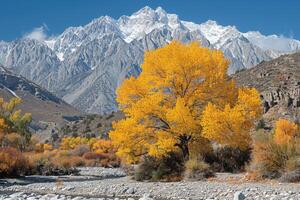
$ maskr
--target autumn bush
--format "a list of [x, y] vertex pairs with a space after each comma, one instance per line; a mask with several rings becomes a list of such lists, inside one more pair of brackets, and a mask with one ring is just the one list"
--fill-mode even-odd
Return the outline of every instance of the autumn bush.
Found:
[[77, 166], [82, 166], [84, 165], [84, 161], [81, 157], [73, 156], [69, 156], [72, 155], [58, 150], [55, 150], [51, 151], [46, 151], [41, 153], [31, 152], [25, 153], [26, 156], [30, 162], [29, 164], [31, 171], [32, 174], [47, 175], [58, 175], [75, 174], [79, 171], [74, 168]]
[[72, 154], [76, 156], [82, 156], [86, 153], [90, 152], [90, 147], [87, 145], [78, 145], [77, 147], [72, 150]]
[[275, 129], [274, 133], [268, 134], [262, 132], [258, 132], [255, 138], [253, 149], [252, 161], [250, 171], [259, 173], [261, 177], [266, 178], [280, 178], [285, 181], [294, 181], [299, 179], [300, 159], [300, 140], [298, 132], [298, 126], [294, 123], [284, 119], [279, 119], [275, 125]]
[[55, 148], [48, 142], [43, 143], [36, 137], [31, 137], [28, 126], [31, 119], [30, 114], [21, 114], [21, 110], [16, 110], [17, 106], [21, 103], [21, 99], [17, 98], [13, 98], [7, 102], [0, 98], [0, 148], [1, 146], [0, 154], [0, 176], [15, 176], [27, 174], [58, 175], [77, 173], [76, 167], [85, 166], [119, 167], [120, 163], [120, 159], [114, 155], [116, 151], [111, 141], [96, 138], [78, 137], [66, 137], [62, 138], [59, 148]]
[[22, 114], [21, 110], [17, 109], [17, 106], [21, 104], [22, 100], [19, 98], [12, 98], [7, 102], [2, 98], [0, 98], [0, 147], [13, 147], [23, 151], [28, 147], [31, 138], [31, 134], [29, 130], [28, 126], [31, 120], [31, 114], [28, 113]]
[[49, 144], [45, 143], [37, 143], [36, 145], [35, 143], [35, 148], [33, 149], [37, 152], [40, 152], [49, 151], [53, 150], [53, 146]]
[[111, 167], [119, 167], [120, 165], [120, 160], [116, 155], [107, 153], [100, 153], [92, 152], [88, 152], [83, 155], [83, 158], [90, 161], [92, 160], [95, 162], [89, 162], [90, 164], [93, 163], [94, 166]]
[[8, 147], [6, 148], [0, 148], [0, 177], [15, 177], [25, 175], [29, 173], [29, 167], [28, 160], [23, 156], [21, 152], [14, 148]]
[[90, 149], [92, 146], [97, 140], [96, 138], [90, 138], [82, 137], [76, 136], [78, 137], [64, 137], [61, 142], [60, 145], [60, 149], [67, 150], [72, 150], [81, 145], [85, 145], [89, 146]]

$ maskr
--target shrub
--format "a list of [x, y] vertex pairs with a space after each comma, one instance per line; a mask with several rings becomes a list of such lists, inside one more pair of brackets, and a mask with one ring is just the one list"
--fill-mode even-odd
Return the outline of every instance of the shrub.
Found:
[[279, 119], [276, 123], [275, 131], [274, 136], [274, 142], [276, 142], [278, 144], [285, 144], [289, 143], [292, 139], [296, 137], [298, 133], [298, 125], [294, 123], [284, 119]]
[[135, 171], [134, 178], [138, 181], [149, 180], [153, 181], [162, 180], [170, 181], [171, 180], [177, 180], [181, 179], [181, 175], [184, 169], [183, 164], [182, 156], [178, 154], [174, 153], [169, 153], [169, 154], [161, 158], [157, 158], [149, 156], [147, 156], [143, 157], [141, 163], [140, 163]]
[[120, 159], [118, 158], [113, 154], [103, 153], [88, 152], [83, 155], [84, 160], [85, 159], [90, 160], [95, 160], [94, 164], [97, 164], [103, 167], [119, 167], [120, 165]]
[[213, 170], [213, 171], [220, 172], [227, 172], [236, 173], [242, 171], [244, 171], [245, 165], [249, 162], [251, 157], [250, 158], [251, 153], [250, 149], [246, 150], [241, 150], [237, 148], [227, 147], [216, 147], [213, 152], [208, 154], [204, 156], [204, 161], [211, 165]]
[[111, 141], [110, 140], [106, 140], [101, 139], [97, 140], [92, 146], [92, 150], [95, 152], [100, 153], [115, 153], [115, 150]]
[[253, 153], [253, 155], [252, 170], [257, 171], [264, 177], [269, 178], [276, 178], [280, 177], [284, 170], [288, 161], [289, 160], [293, 158], [293, 157], [298, 153], [294, 151], [294, 148], [292, 144], [287, 144], [281, 145], [276, 143], [271, 139], [265, 142], [261, 142], [257, 141], [254, 146]]
[[90, 151], [90, 149], [88, 145], [81, 145], [77, 146], [73, 151], [72, 149], [72, 154], [76, 156], [82, 156], [86, 153]]
[[49, 151], [53, 150], [53, 146], [49, 144], [43, 144], [43, 150], [45, 151]]
[[185, 164], [185, 171], [184, 178], [190, 180], [202, 180], [211, 177], [215, 176], [214, 175], [213, 171], [211, 170], [209, 165], [202, 160], [196, 159], [189, 159]]
[[267, 126], [264, 120], [262, 119], [260, 120], [259, 120], [257, 124], [255, 130], [256, 128], [256, 132], [257, 131], [261, 129], [266, 129], [267, 127]]
[[37, 143], [36, 145], [35, 143], [35, 148], [34, 148], [36, 152], [40, 152], [49, 151], [53, 150], [53, 146], [49, 144]]
[[277, 178], [281, 177], [282, 181], [288, 181], [295, 182], [298, 178], [298, 171], [300, 168], [300, 140], [297, 136], [295, 132], [296, 128], [295, 124], [290, 124], [285, 121], [281, 121], [280, 123], [276, 122], [276, 129], [274, 134], [264, 135], [260, 132], [258, 132], [254, 142], [252, 157], [253, 157], [252, 162], [250, 166], [250, 170], [258, 173], [265, 178]]
[[25, 138], [20, 135], [21, 134], [13, 133], [9, 133], [11, 134], [7, 134], [3, 139], [3, 143], [2, 141], [3, 146], [12, 147], [18, 149], [24, 149], [24, 147], [26, 143]]
[[102, 154], [93, 152], [88, 152], [84, 154], [83, 157], [85, 159], [90, 160], [94, 160], [98, 159], [99, 160], [107, 158], [107, 155], [106, 154]]
[[29, 169], [28, 166], [28, 162], [21, 152], [20, 152], [14, 148], [13, 148], [7, 147], [9, 148], [0, 148], [0, 177], [15, 177], [27, 174]]
[[85, 164], [83, 159], [79, 157], [61, 156], [59, 155], [65, 155], [60, 152], [55, 150], [50, 152], [36, 153], [27, 153], [26, 156], [30, 158], [30, 162], [31, 172], [32, 174], [47, 175], [62, 175], [75, 174], [79, 172], [73, 167], [77, 166], [81, 166]]
[[290, 182], [295, 183], [300, 181], [300, 169], [292, 171], [289, 172], [286, 172], [282, 174], [279, 180], [281, 182]]
[[58, 159], [53, 160], [52, 162], [56, 167], [69, 168], [83, 166], [85, 166], [85, 162], [83, 158], [78, 156], [73, 156], [69, 157], [62, 157]]

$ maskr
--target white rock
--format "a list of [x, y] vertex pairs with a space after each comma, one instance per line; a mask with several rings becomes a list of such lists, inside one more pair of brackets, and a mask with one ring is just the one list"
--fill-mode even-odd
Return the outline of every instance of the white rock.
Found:
[[134, 194], [136, 192], [135, 188], [130, 188], [128, 189], [127, 189], [126, 193], [130, 194]]

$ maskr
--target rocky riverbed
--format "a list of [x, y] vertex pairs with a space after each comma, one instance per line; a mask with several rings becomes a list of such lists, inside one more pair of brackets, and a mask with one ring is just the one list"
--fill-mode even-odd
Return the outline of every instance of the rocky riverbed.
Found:
[[47, 200], [84, 199], [117, 200], [146, 200], [182, 199], [190, 200], [213, 199], [230, 200], [235, 199], [284, 200], [295, 200], [300, 199], [300, 184], [284, 184], [276, 182], [261, 182], [255, 183], [245, 181], [243, 174], [231, 175], [233, 174], [218, 174], [216, 178], [206, 181], [202, 181], [192, 182], [188, 181], [176, 182], [136, 182], [126, 175], [122, 170], [118, 169], [90, 168], [81, 168], [81, 174], [77, 176], [44, 177], [38, 176], [27, 177], [24, 179], [14, 179], [2, 180], [2, 185], [0, 182], [0, 199], [36, 200], [41, 199]]

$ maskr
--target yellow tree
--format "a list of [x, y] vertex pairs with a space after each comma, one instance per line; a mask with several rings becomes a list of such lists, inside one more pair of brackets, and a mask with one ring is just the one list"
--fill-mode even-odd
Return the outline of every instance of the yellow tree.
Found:
[[[20, 98], [15, 98], [9, 99], [11, 100], [7, 102], [2, 98], [0, 98], [0, 142], [2, 143], [4, 138], [6, 138], [8, 142], [8, 143], [23, 144], [19, 147], [22, 151], [30, 140], [31, 135], [29, 130], [28, 129], [28, 124], [30, 123], [31, 119], [31, 114], [29, 113], [21, 114], [21, 110], [17, 109], [17, 106], [21, 104], [21, 102], [22, 102]], [[9, 135], [12, 134], [14, 135]], [[20, 142], [23, 141], [25, 142]]]
[[[234, 81], [227, 76], [228, 62], [221, 51], [202, 48], [199, 44], [195, 42], [185, 45], [175, 41], [161, 48], [153, 51], [146, 52], [144, 58], [144, 62], [141, 66], [143, 71], [138, 78], [132, 77], [124, 81], [117, 91], [117, 99], [120, 108], [125, 114], [126, 118], [113, 124], [113, 131], [110, 132], [110, 137], [118, 149], [117, 154], [127, 162], [137, 162], [141, 156], [146, 154], [159, 157], [173, 151], [181, 151], [184, 158], [188, 159], [192, 149], [202, 149], [197, 147], [207, 144], [207, 139], [203, 137], [202, 132], [205, 125], [201, 121], [204, 108], [209, 104], [214, 105], [216, 109], [233, 108], [237, 103], [239, 98], [238, 89]], [[257, 112], [250, 106], [246, 105], [245, 112]], [[240, 103], [241, 108], [243, 103], [248, 104], [251, 100]], [[215, 131], [215, 134], [222, 134], [221, 132]], [[252, 98], [260, 98], [256, 96], [248, 97]]]
[[227, 105], [224, 107], [219, 107], [210, 103], [207, 105], [203, 113], [201, 124], [203, 128], [202, 135], [210, 140], [218, 142], [218, 143], [227, 145], [244, 150], [250, 147], [252, 140], [249, 132], [253, 127], [256, 121], [260, 116], [262, 111], [261, 107], [261, 103], [258, 91], [254, 89], [243, 88], [238, 90], [238, 98], [236, 104], [233, 106]]
[[291, 140], [297, 136], [299, 129], [298, 130], [298, 125], [285, 119], [278, 119], [280, 120], [276, 121], [275, 129], [274, 138], [275, 143], [280, 144], [288, 144]]

